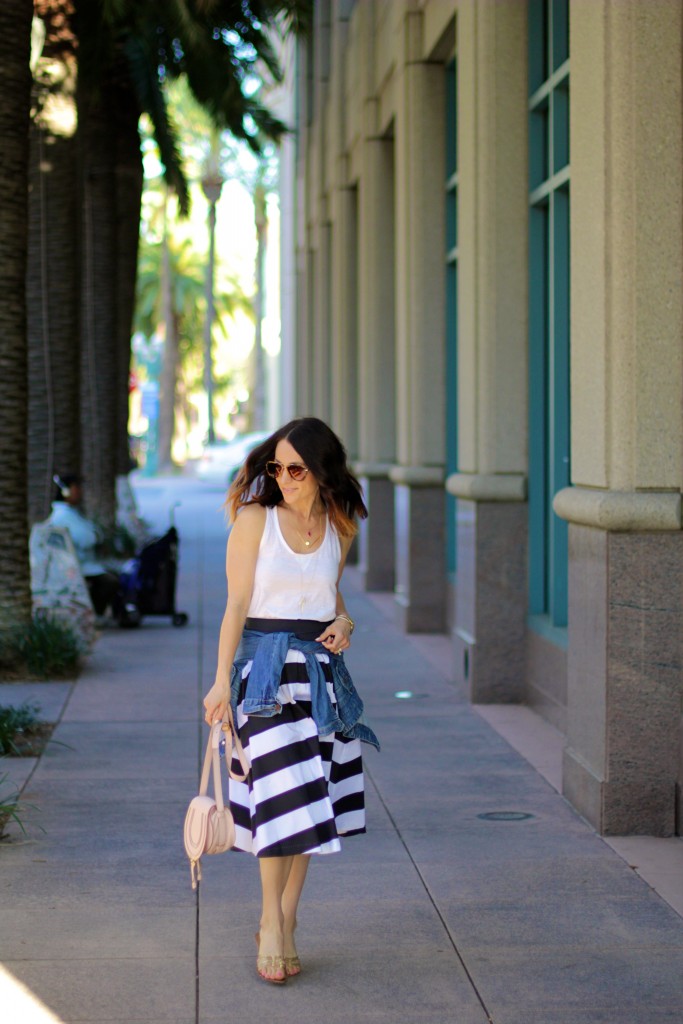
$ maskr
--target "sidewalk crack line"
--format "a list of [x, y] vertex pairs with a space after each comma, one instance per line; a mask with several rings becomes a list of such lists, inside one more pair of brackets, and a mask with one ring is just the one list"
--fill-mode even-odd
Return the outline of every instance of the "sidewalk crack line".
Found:
[[364, 762], [364, 771], [372, 783], [379, 800], [393, 827], [395, 832], [418, 876], [428, 898], [436, 914], [442, 925], [454, 952], [485, 1014], [488, 1024], [494, 1024], [493, 1018], [456, 944], [445, 920], [431, 893], [424, 877], [407, 844], [404, 839], [398, 826], [374, 778]]

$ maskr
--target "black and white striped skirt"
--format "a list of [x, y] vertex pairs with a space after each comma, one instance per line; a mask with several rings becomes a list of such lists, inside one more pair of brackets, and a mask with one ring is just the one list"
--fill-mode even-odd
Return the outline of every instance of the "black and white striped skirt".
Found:
[[[360, 740], [347, 738], [337, 732], [320, 737], [311, 715], [310, 689], [304, 655], [290, 649], [284, 666], [277, 698], [282, 707], [281, 713], [271, 717], [244, 716], [243, 703], [251, 662], [244, 668], [237, 713], [238, 730], [251, 770], [246, 782], [229, 781], [230, 804], [236, 827], [236, 849], [260, 856], [279, 856], [338, 852], [341, 846], [339, 837], [365, 833], [364, 787]], [[335, 703], [328, 655], [319, 655], [331, 700]], [[239, 762], [235, 757], [232, 768], [241, 774]]]

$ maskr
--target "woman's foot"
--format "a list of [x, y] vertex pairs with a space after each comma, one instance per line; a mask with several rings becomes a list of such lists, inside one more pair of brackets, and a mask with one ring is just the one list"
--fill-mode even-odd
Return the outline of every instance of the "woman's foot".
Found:
[[293, 977], [301, 973], [301, 963], [298, 955], [283, 958], [287, 977]]
[[294, 937], [294, 928], [288, 929], [285, 924], [284, 935], [284, 958], [286, 973], [288, 977], [293, 977], [301, 973], [301, 963], [296, 948]]
[[284, 958], [282, 954], [282, 937], [276, 933], [263, 930], [261, 932], [257, 932], [255, 936], [259, 952], [257, 958], [257, 972], [262, 979], [268, 982], [281, 985], [287, 981], [287, 972]]

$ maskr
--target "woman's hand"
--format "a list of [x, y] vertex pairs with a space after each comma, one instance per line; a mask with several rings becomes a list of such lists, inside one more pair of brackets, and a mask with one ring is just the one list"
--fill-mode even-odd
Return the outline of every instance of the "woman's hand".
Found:
[[331, 623], [317, 639], [330, 653], [338, 654], [350, 647], [351, 626], [346, 619], [337, 618]]
[[215, 683], [207, 693], [203, 702], [205, 710], [205, 720], [208, 725], [211, 725], [221, 721], [226, 713], [229, 701], [229, 694], [224, 685]]

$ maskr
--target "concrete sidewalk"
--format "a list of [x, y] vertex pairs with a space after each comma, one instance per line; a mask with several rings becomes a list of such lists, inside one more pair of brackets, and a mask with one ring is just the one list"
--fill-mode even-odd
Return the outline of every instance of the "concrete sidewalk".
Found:
[[[368, 835], [347, 840], [342, 855], [313, 859], [300, 917], [299, 944], [304, 974], [283, 988], [266, 985], [256, 977], [254, 936], [259, 910], [257, 865], [239, 853], [205, 859], [199, 897], [191, 889], [181, 834], [184, 809], [195, 789], [204, 736], [199, 702], [214, 670], [218, 627], [224, 606], [224, 529], [218, 508], [221, 494], [174, 481], [155, 481], [139, 486], [142, 511], [161, 526], [174, 495], [183, 497], [177, 518], [182, 540], [179, 605], [192, 616], [187, 629], [174, 629], [165, 621], [147, 620], [138, 632], [106, 632], [77, 684], [33, 687], [49, 695], [61, 719], [52, 744], [29, 777], [22, 798], [40, 807], [28, 836], [0, 845], [0, 1018], [4, 1024], [43, 1022], [120, 1022], [298, 1024], [322, 1019], [327, 1024], [486, 1024], [656, 1024], [683, 1020], [683, 919], [571, 810], [548, 782], [457, 694], [441, 667], [439, 640], [406, 639], [388, 618], [385, 603], [361, 593], [351, 570], [344, 591], [358, 624], [348, 661], [383, 745], [381, 755], [367, 748]], [[0, 702], [9, 703], [10, 688], [1, 687]]]

